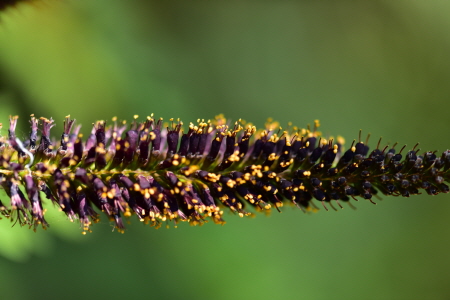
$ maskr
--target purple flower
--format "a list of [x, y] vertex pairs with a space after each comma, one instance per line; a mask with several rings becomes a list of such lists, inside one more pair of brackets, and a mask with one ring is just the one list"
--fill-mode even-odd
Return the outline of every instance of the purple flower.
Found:
[[279, 210], [286, 204], [292, 204], [306, 211], [317, 210], [316, 202], [326, 208], [343, 207], [341, 203], [361, 199], [374, 203], [373, 196], [379, 194], [408, 197], [424, 191], [430, 195], [449, 192], [449, 186], [450, 149], [437, 156], [435, 152], [426, 152], [420, 155], [417, 145], [403, 156], [403, 148], [397, 153], [395, 146], [380, 148], [380, 141], [371, 153], [366, 141], [353, 142], [349, 149], [343, 152], [343, 139], [324, 138], [317, 130], [319, 124], [317, 120], [313, 128], [300, 129], [295, 127], [283, 131], [278, 125], [268, 124], [266, 129], [259, 129], [240, 120], [231, 125], [221, 116], [212, 121], [197, 120], [184, 131], [181, 120], [164, 125], [162, 119], [155, 120], [152, 115], [139, 124], [137, 115], [127, 131], [126, 125], [118, 126], [115, 118], [110, 126], [103, 121], [96, 122], [89, 137], [84, 142], [78, 126], [72, 131], [75, 120], [67, 117], [58, 147], [53, 147], [50, 131], [55, 124], [52, 119], [40, 118], [40, 123], [32, 114], [30, 139], [22, 143], [15, 134], [18, 117], [10, 117], [8, 138], [0, 137], [0, 185], [11, 200], [0, 202], [0, 213], [14, 222], [36, 228], [49, 226], [45, 219], [43, 206], [50, 202], [57, 204], [70, 220], [79, 219], [84, 234], [91, 230], [91, 225], [99, 221], [99, 210], [107, 215], [119, 232], [125, 232], [123, 217], [128, 218], [134, 215], [141, 221], [154, 227], [184, 221], [198, 226], [211, 220], [215, 223], [224, 224], [224, 211], [228, 210], [242, 217], [261, 211]]

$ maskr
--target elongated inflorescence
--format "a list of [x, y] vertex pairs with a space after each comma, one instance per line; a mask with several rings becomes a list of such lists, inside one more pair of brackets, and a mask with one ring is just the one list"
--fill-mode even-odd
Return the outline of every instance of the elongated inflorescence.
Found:
[[158, 228], [163, 222], [187, 221], [194, 225], [202, 224], [208, 220], [224, 225], [223, 209], [228, 209], [242, 217], [252, 215], [251, 211], [270, 211], [272, 207], [278, 209], [288, 202], [305, 211], [318, 209], [314, 202], [321, 202], [325, 209], [334, 208], [333, 202], [342, 208], [341, 202], [348, 202], [352, 199], [365, 199], [373, 203], [373, 196], [380, 192], [386, 195], [410, 197], [423, 191], [431, 195], [450, 192], [444, 181], [449, 181], [450, 149], [438, 156], [433, 152], [418, 153], [417, 145], [403, 156], [404, 147], [396, 154], [395, 146], [380, 148], [380, 142], [371, 153], [366, 141], [356, 140], [343, 152], [343, 139], [323, 138], [318, 130], [319, 124], [316, 120], [312, 128], [302, 129], [290, 126], [285, 132], [275, 123], [267, 123], [265, 129], [257, 130], [255, 126], [240, 120], [232, 125], [221, 116], [211, 121], [197, 120], [197, 124], [191, 123], [184, 131], [182, 122], [171, 119], [167, 125], [152, 116], [140, 123], [137, 116], [129, 127], [125, 122], [118, 124], [115, 118], [111, 125], [101, 120], [95, 123], [90, 135], [85, 140], [70, 115], [65, 118], [63, 131], [59, 143], [52, 139], [50, 131], [55, 124], [53, 120], [44, 118], [37, 119], [32, 115], [30, 121], [30, 134], [28, 139], [20, 141], [15, 133], [18, 117], [11, 117], [7, 136], [0, 137], [0, 183], [10, 200], [0, 200], [0, 212], [14, 222], [36, 228], [40, 225], [44, 228], [49, 227], [44, 215], [43, 202], [53, 202], [72, 220], [79, 219], [84, 233], [90, 230], [91, 223], [99, 221], [99, 211], [105, 212], [120, 233], [124, 231], [123, 217], [135, 216], [145, 223]]

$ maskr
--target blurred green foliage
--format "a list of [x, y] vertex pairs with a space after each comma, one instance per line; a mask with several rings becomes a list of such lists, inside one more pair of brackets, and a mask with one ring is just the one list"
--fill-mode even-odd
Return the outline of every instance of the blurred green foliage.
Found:
[[[91, 122], [116, 116], [129, 120], [135, 113], [144, 117], [152, 112], [164, 118], [179, 117], [186, 122], [223, 113], [231, 119], [243, 118], [260, 125], [270, 116], [283, 124], [291, 121], [301, 126], [320, 118], [323, 133], [347, 137], [347, 141], [357, 137], [358, 129], [372, 133], [372, 146], [380, 135], [387, 141], [412, 145], [419, 141], [423, 150], [446, 150], [450, 143], [447, 137], [450, 81], [450, 4], [445, 1], [371, 1], [364, 2], [336, 1], [222, 1], [77, 1], [67, 0], [21, 5], [0, 14], [0, 122], [7, 123], [9, 114], [21, 115], [19, 135], [27, 136], [27, 115], [53, 117], [57, 124], [54, 133], [61, 130], [64, 116], [70, 114], [89, 131]], [[288, 207], [280, 213], [245, 220], [229, 214], [226, 226], [205, 225], [194, 229], [183, 223], [177, 228], [155, 230], [133, 221], [124, 235], [116, 234], [106, 220], [93, 227], [93, 233], [83, 238], [77, 224], [68, 223], [58, 211], [51, 211], [49, 230], [36, 233], [1, 220], [0, 269], [3, 299], [78, 299], [99, 297], [113, 299], [147, 297], [162, 299], [295, 299], [449, 299], [448, 282], [450, 266], [450, 195], [440, 195], [436, 197], [386, 198], [375, 206], [360, 200], [357, 212], [349, 209], [307, 215]]]

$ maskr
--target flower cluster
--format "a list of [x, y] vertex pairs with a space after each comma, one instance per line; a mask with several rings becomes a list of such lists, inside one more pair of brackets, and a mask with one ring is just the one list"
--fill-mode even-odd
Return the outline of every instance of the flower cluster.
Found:
[[318, 209], [314, 202], [321, 202], [324, 208], [336, 209], [333, 203], [342, 208], [342, 203], [363, 198], [375, 204], [372, 198], [380, 192], [386, 195], [410, 197], [423, 191], [431, 195], [450, 192], [444, 181], [449, 181], [450, 149], [438, 156], [433, 152], [418, 153], [417, 145], [403, 156], [404, 147], [397, 153], [395, 146], [380, 148], [380, 142], [371, 153], [366, 141], [356, 140], [343, 152], [343, 139], [324, 138], [318, 130], [319, 124], [316, 120], [312, 128], [301, 129], [291, 125], [284, 131], [274, 122], [266, 124], [266, 129], [259, 129], [240, 120], [232, 124], [219, 115], [212, 121], [198, 120], [183, 130], [183, 122], [171, 119], [168, 125], [150, 115], [144, 122], [137, 122], [138, 116], [129, 126], [124, 122], [119, 124], [115, 118], [110, 125], [103, 121], [96, 122], [90, 135], [84, 140], [72, 118], [66, 116], [60, 142], [51, 139], [50, 131], [54, 124], [54, 120], [43, 118], [37, 119], [32, 115], [30, 120], [31, 130], [29, 139], [22, 141], [16, 137], [15, 128], [19, 117], [11, 117], [7, 137], [0, 137], [0, 185], [9, 197], [9, 203], [0, 201], [0, 214], [22, 225], [49, 227], [44, 215], [43, 202], [49, 201], [59, 206], [71, 221], [78, 219], [85, 234], [99, 219], [98, 211], [105, 212], [120, 233], [124, 231], [123, 217], [137, 216], [142, 222], [158, 227], [164, 222], [187, 221], [195, 226], [210, 220], [223, 225], [223, 210], [228, 209], [241, 217], [251, 215], [251, 211], [269, 211], [273, 207], [278, 210], [285, 204], [295, 205], [304, 211]]

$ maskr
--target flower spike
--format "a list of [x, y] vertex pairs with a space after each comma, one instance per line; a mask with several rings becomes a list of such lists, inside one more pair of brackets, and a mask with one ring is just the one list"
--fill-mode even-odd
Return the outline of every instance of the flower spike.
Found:
[[380, 138], [375, 149], [371, 153], [368, 144], [370, 134], [362, 141], [362, 131], [345, 152], [343, 138], [325, 138], [318, 130], [320, 123], [316, 119], [312, 128], [301, 129], [291, 125], [285, 131], [270, 119], [262, 131], [240, 120], [231, 125], [221, 114], [212, 121], [198, 120], [184, 129], [182, 121], [173, 119], [167, 124], [151, 115], [139, 123], [137, 114], [128, 129], [125, 122], [118, 126], [116, 117], [110, 125], [103, 121], [94, 122], [90, 136], [84, 140], [77, 127], [72, 131], [75, 120], [66, 116], [59, 145], [50, 137], [50, 129], [55, 126], [53, 119], [42, 118], [38, 119], [31, 115], [30, 124], [30, 138], [22, 143], [15, 134], [18, 116], [11, 116], [7, 138], [0, 136], [0, 185], [9, 199], [9, 205], [3, 198], [0, 202], [0, 214], [21, 226], [27, 225], [34, 229], [50, 227], [44, 217], [46, 201], [58, 205], [71, 221], [79, 220], [83, 233], [90, 232], [92, 224], [99, 222], [99, 211], [105, 213], [119, 232], [125, 232], [124, 218], [136, 217], [145, 224], [158, 228], [164, 223], [178, 223], [185, 220], [193, 225], [201, 225], [209, 221], [224, 225], [224, 211], [228, 210], [242, 217], [261, 211], [280, 210], [286, 204], [295, 205], [305, 212], [317, 210], [316, 201], [326, 210], [342, 208], [345, 201], [353, 209], [352, 200], [364, 199], [376, 205], [373, 198], [379, 194], [407, 197], [425, 192], [430, 195], [449, 192], [450, 170], [450, 149], [439, 155], [436, 151], [429, 151], [421, 154], [417, 144], [403, 156], [404, 145], [397, 154], [396, 145], [382, 147]]

